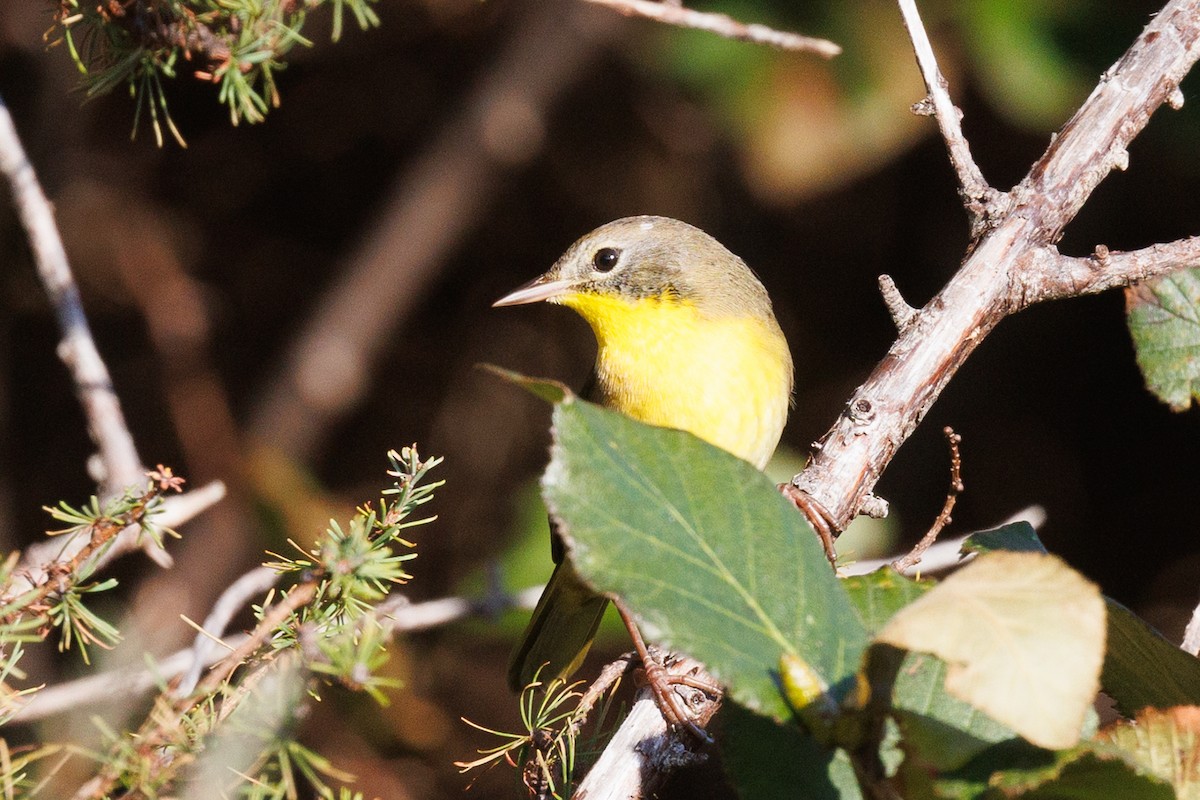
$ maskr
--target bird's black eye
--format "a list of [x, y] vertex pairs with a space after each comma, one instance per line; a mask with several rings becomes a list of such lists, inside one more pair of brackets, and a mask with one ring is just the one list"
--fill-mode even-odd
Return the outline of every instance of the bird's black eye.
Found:
[[620, 250], [609, 247], [598, 249], [593, 257], [593, 264], [596, 270], [602, 272], [610, 272], [617, 264], [620, 257]]

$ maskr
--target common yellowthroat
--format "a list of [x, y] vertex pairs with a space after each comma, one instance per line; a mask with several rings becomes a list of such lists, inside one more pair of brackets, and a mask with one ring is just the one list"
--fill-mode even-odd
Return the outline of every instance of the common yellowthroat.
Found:
[[[549, 271], [493, 303], [499, 307], [545, 301], [571, 307], [590, 324], [598, 344], [595, 372], [596, 400], [648, 424], [685, 430], [763, 469], [776, 447], [787, 416], [793, 385], [793, 361], [764, 287], [746, 264], [703, 230], [671, 218], [638, 215], [603, 225], [574, 243]], [[609, 601], [586, 586], [563, 557], [562, 542], [555, 536], [551, 546], [556, 566], [509, 666], [508, 681], [516, 691], [530, 683], [540, 667], [543, 682], [573, 673], [586, 654]]]

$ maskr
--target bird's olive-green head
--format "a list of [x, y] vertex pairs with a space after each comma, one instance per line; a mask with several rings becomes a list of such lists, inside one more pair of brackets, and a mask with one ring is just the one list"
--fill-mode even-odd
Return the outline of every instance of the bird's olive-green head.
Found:
[[555, 303], [568, 295], [598, 294], [633, 301], [654, 298], [691, 304], [705, 317], [748, 316], [773, 319], [770, 301], [763, 286], [746, 264], [707, 233], [689, 224], [667, 217], [637, 216], [616, 220], [600, 227], [575, 242], [548, 272], [495, 302], [496, 307], [547, 300]]

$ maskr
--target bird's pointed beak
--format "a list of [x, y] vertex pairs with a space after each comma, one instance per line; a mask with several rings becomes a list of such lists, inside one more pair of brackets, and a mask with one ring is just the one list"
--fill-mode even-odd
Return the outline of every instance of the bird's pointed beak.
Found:
[[574, 289], [574, 282], [567, 279], [553, 279], [544, 274], [504, 296], [493, 303], [493, 307], [509, 306], [549, 300], [560, 297]]

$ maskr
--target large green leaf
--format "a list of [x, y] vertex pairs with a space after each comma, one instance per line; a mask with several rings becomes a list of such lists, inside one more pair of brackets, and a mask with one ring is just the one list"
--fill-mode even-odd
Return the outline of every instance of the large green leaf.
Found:
[[920, 597], [936, 585], [933, 581], [908, 578], [889, 567], [884, 567], [868, 574], [848, 577], [842, 581], [866, 629], [872, 636], [885, 625], [895, 613]]
[[981, 710], [1035, 744], [1055, 750], [1076, 744], [1098, 686], [1105, 641], [1105, 607], [1096, 587], [1053, 556], [1031, 553], [1000, 552], [983, 555], [896, 614], [876, 639], [906, 650], [932, 653], [948, 663], [946, 690]]
[[866, 644], [866, 633], [807, 522], [764, 475], [745, 462], [684, 432], [650, 426], [569, 396], [555, 406], [553, 456], [543, 480], [546, 502], [559, 525], [577, 571], [598, 590], [620, 596], [633, 608], [650, 640], [697, 657], [728, 687], [733, 698], [749, 708], [782, 720], [792, 717], [776, 683], [782, 653], [801, 659], [832, 689], [852, 678]]
[[742, 800], [860, 800], [862, 796], [849, 759], [845, 752], [821, 747], [797, 725], [779, 723], [745, 709], [734, 703], [727, 703], [720, 711], [719, 737], [723, 764]]
[[1024, 521], [1019, 521], [991, 530], [978, 532], [968, 536], [961, 549], [963, 553], [975, 553], [979, 554], [998, 551], [1048, 553], [1032, 525]]
[[1177, 705], [1200, 705], [1200, 660], [1172, 644], [1130, 611], [1114, 601], [1107, 599], [1108, 633], [1107, 651], [1101, 679], [1102, 687], [1112, 697], [1121, 713], [1131, 715], [1147, 707], [1162, 709]]
[[1137, 361], [1149, 389], [1176, 411], [1186, 410], [1200, 395], [1200, 268], [1192, 268], [1139, 284], [1126, 290], [1127, 320], [1136, 350]]

